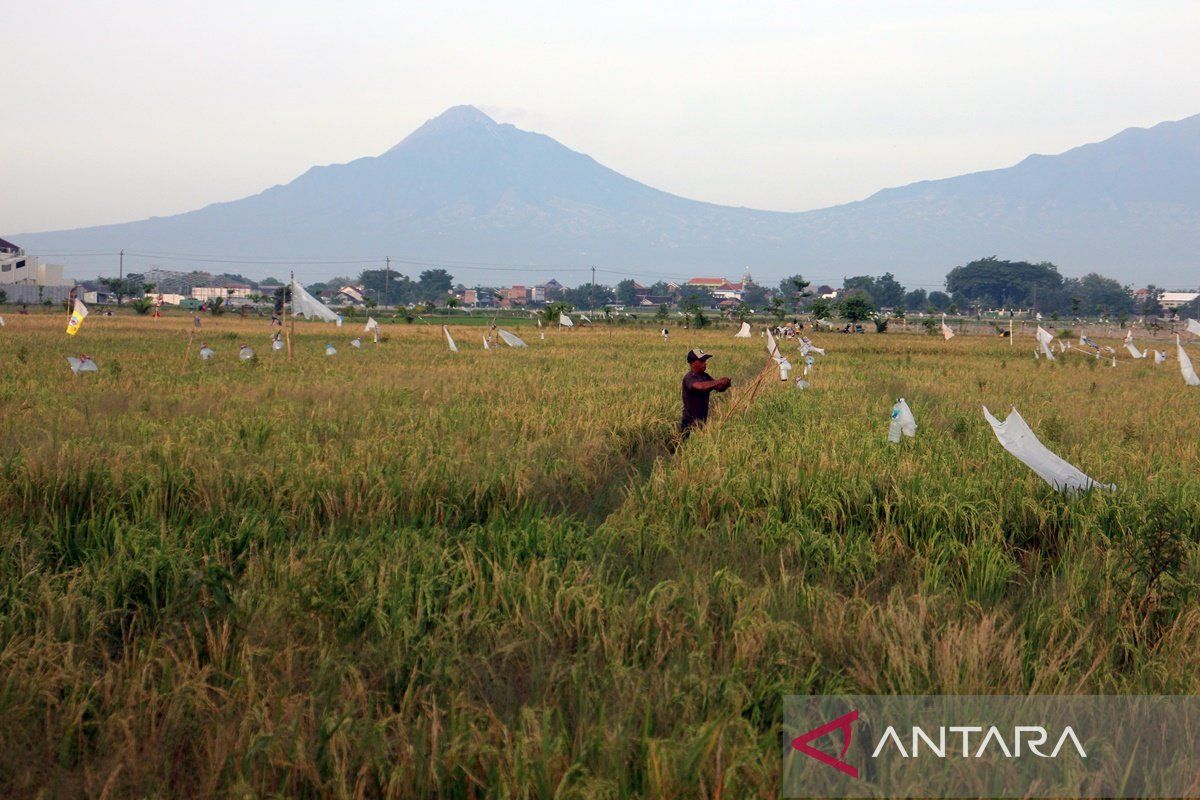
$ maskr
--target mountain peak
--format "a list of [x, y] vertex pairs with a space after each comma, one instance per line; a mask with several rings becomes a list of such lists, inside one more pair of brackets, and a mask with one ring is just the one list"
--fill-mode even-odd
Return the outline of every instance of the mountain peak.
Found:
[[449, 108], [436, 117], [427, 121], [388, 152], [398, 149], [407, 143], [429, 137], [464, 131], [472, 129], [493, 130], [499, 127], [493, 119], [472, 105], [457, 105]]

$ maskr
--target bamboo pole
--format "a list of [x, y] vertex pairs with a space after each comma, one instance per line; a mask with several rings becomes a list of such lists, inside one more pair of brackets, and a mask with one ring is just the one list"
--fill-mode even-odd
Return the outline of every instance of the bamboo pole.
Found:
[[283, 310], [283, 317], [281, 321], [281, 325], [284, 329], [288, 361], [293, 361], [293, 349], [292, 338], [294, 334], [295, 319], [294, 302], [295, 295], [294, 288], [295, 284], [294, 275], [294, 271], [292, 271], [289, 285], [287, 291], [291, 293], [292, 312], [291, 327], [290, 332], [287, 327], [287, 296], [284, 297]]
[[188, 340], [183, 353], [183, 357], [181, 361], [181, 371], [185, 368], [191, 349], [194, 336], [194, 326], [189, 332]]

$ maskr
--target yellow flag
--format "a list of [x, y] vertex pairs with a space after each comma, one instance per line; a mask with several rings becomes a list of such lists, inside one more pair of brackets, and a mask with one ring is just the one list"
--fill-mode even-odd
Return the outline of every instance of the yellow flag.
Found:
[[74, 309], [66, 329], [67, 334], [72, 336], [76, 334], [89, 312], [83, 302], [76, 298]]

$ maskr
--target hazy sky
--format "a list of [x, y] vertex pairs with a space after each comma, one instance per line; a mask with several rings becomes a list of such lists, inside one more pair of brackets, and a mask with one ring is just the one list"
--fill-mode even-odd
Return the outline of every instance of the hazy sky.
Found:
[[1200, 2], [1161, 2], [770, 2], [546, 3], [243, 2], [73, 2], [0, 0], [5, 33], [0, 83], [0, 233], [76, 227], [180, 212], [289, 181], [309, 167], [381, 153], [427, 119], [458, 103], [475, 104], [498, 120], [547, 134], [637, 180], [690, 198], [776, 210], [804, 210], [860, 198], [886, 186], [1010, 165], [1031, 152], [1053, 153], [1133, 127], [1200, 114]]

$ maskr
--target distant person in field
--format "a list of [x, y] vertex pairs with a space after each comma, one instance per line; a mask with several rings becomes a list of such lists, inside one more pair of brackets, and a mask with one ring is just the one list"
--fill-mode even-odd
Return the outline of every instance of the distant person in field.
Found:
[[709, 412], [709, 394], [714, 391], [723, 392], [731, 386], [731, 378], [725, 377], [714, 379], [706, 371], [706, 364], [711, 355], [700, 350], [689, 350], [687, 357], [690, 369], [682, 380], [682, 398], [683, 410], [680, 426], [681, 433], [685, 438], [692, 429], [705, 423]]

